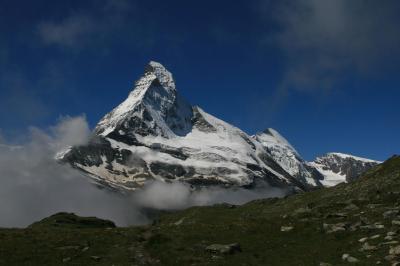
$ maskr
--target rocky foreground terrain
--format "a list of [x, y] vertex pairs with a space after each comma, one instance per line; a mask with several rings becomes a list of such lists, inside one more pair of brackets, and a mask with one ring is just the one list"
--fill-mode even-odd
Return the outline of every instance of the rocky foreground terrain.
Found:
[[400, 265], [400, 156], [395, 156], [384, 163], [373, 168], [355, 181], [330, 188], [322, 188], [315, 191], [298, 194], [281, 199], [269, 199], [253, 201], [242, 206], [236, 206], [224, 204], [207, 207], [195, 207], [182, 211], [162, 215], [151, 225], [138, 227], [116, 228], [112, 222], [93, 218], [84, 218], [65, 213], [57, 214], [34, 224], [25, 229], [0, 229], [0, 265], [252, 265], [359, 265]]

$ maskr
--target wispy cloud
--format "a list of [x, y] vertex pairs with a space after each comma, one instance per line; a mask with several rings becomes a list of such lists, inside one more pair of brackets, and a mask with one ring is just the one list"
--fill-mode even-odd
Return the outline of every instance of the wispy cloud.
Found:
[[134, 10], [132, 5], [129, 1], [123, 0], [109, 0], [105, 1], [101, 1], [99, 5], [93, 9], [77, 10], [67, 14], [63, 19], [55, 21], [55, 20], [42, 21], [37, 27], [37, 33], [44, 45], [56, 45], [64, 48], [75, 49], [82, 48], [88, 45], [91, 45], [97, 42], [105, 42], [109, 36], [117, 29], [123, 25], [129, 14], [131, 15]]
[[355, 74], [359, 74], [379, 72], [379, 68], [395, 57], [398, 59], [400, 55], [400, 36], [398, 27], [400, 20], [398, 14], [400, 10], [400, 2], [389, 0], [384, 1], [344, 0], [296, 0], [292, 1], [285, 0], [281, 1], [261, 1], [261, 15], [267, 20], [276, 24], [277, 30], [272, 34], [268, 33], [266, 37], [267, 43], [277, 45], [283, 53], [287, 61], [285, 75], [280, 90], [320, 91], [330, 89], [350, 71]]
[[80, 46], [84, 42], [86, 38], [90, 38], [92, 34], [95, 34], [98, 29], [93, 19], [87, 16], [83, 15], [74, 15], [67, 18], [59, 23], [49, 22], [45, 22], [40, 24], [38, 28], [38, 32], [40, 36], [45, 44], [52, 44], [64, 46], [69, 47], [73, 47]]
[[272, 123], [277, 114], [285, 105], [287, 101], [292, 95], [299, 94], [317, 99], [316, 103], [321, 104], [328, 100], [333, 94], [347, 94], [344, 84], [348, 84], [349, 79], [353, 80], [362, 79], [383, 74], [388, 70], [396, 69], [400, 63], [400, 31], [398, 27], [400, 23], [400, 2], [393, 0], [378, 1], [364, 0], [283, 0], [279, 1], [269, 0], [260, 0], [255, 7], [258, 17], [267, 29], [260, 36], [261, 49], [276, 49], [282, 57], [282, 72], [276, 87], [268, 90], [268, 95], [263, 94], [256, 97], [252, 112], [264, 114], [259, 118], [254, 118], [254, 124], [267, 123]]

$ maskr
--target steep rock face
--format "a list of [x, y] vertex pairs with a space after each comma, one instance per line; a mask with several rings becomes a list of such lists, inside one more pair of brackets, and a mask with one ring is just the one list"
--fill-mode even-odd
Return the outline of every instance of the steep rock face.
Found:
[[275, 186], [305, 189], [304, 184], [293, 177], [274, 161], [261, 144], [239, 129], [205, 112], [200, 107], [193, 107], [178, 94], [172, 74], [160, 64], [155, 62], [150, 62], [146, 68], [143, 76], [136, 82], [134, 90], [129, 94], [128, 98], [104, 117], [95, 128], [93, 136], [87, 145], [72, 148], [59, 154], [58, 159], [86, 172], [90, 176], [99, 183], [114, 187], [133, 190], [143, 185], [145, 181], [150, 179], [169, 180], [178, 180], [197, 185], [253, 186], [258, 179]]
[[308, 185], [313, 186], [321, 186], [319, 180], [323, 179], [322, 175], [312, 167], [304, 160], [302, 158], [292, 145], [281, 135], [275, 130], [270, 128], [262, 132], [256, 134], [253, 138], [262, 144], [268, 154], [287, 172], [292, 176], [301, 182]]
[[143, 76], [136, 82], [134, 90], [130, 93], [127, 99], [103, 118], [98, 124], [95, 129], [95, 134], [103, 136], [107, 136], [111, 133], [115, 133], [135, 140], [135, 133], [144, 136], [150, 135], [168, 138], [176, 136], [183, 136], [190, 132], [192, 125], [191, 120], [193, 116], [192, 107], [178, 93], [171, 73], [164, 68], [161, 64], [154, 62], [150, 62], [146, 68]]
[[375, 166], [381, 162], [368, 159], [346, 154], [340, 153], [329, 153], [323, 156], [318, 157], [312, 162], [308, 164], [313, 167], [319, 171], [325, 178], [320, 182], [325, 186], [332, 186], [342, 182], [349, 182], [354, 180], [360, 176], [363, 173]]
[[298, 153], [288, 141], [275, 130], [270, 128], [264, 131], [264, 132], [256, 134], [253, 138], [262, 144], [269, 155], [287, 172], [294, 177], [300, 180], [304, 183], [307, 183], [315, 187], [317, 184], [314, 179], [312, 174], [309, 170], [306, 162], [302, 159]]

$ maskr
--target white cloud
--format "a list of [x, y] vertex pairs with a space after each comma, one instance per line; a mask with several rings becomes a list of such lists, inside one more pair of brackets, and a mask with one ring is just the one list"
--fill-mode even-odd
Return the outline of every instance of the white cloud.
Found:
[[[0, 147], [0, 226], [26, 226], [34, 221], [59, 211], [71, 211], [88, 215], [95, 215], [106, 218], [113, 217], [119, 223], [126, 222], [122, 209], [126, 206], [121, 199], [105, 191], [99, 190], [88, 182], [84, 176], [69, 167], [60, 165], [53, 159], [58, 147], [65, 145], [65, 140], [74, 135], [81, 144], [87, 138], [84, 134], [82, 139], [77, 133], [86, 131], [87, 125], [83, 125], [84, 117], [65, 119], [55, 128], [55, 132], [62, 132], [62, 134], [50, 135], [39, 129], [33, 127], [30, 132], [30, 141], [22, 147], [4, 146]], [[65, 137], [68, 132], [72, 136]]]
[[88, 140], [91, 133], [90, 129], [84, 116], [72, 118], [68, 116], [60, 119], [59, 125], [53, 128], [53, 132], [57, 139], [58, 146], [61, 147], [70, 146], [81, 145], [85, 144]]

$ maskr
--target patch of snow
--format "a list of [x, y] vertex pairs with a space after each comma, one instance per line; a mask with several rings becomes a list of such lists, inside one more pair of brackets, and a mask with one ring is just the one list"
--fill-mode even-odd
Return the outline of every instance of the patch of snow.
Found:
[[325, 169], [323, 168], [327, 168], [325, 166], [314, 162], [310, 162], [309, 165], [313, 167], [318, 171], [324, 176], [324, 179], [319, 182], [325, 187], [330, 187], [335, 186], [341, 183], [347, 182], [346, 180], [346, 176], [339, 173], [336, 173], [331, 170]]
[[316, 186], [317, 185], [311, 173], [307, 170], [306, 166], [306, 162], [302, 159], [298, 153], [290, 143], [279, 133], [275, 129], [270, 128], [262, 132], [256, 134], [253, 138], [262, 145], [276, 162], [287, 172], [294, 177], [312, 186]]
[[70, 152], [71, 151], [73, 147], [71, 146], [69, 146], [65, 148], [57, 153], [56, 154], [54, 157], [56, 160], [62, 160], [66, 154]]
[[370, 159], [359, 157], [353, 155], [341, 153], [336, 152], [332, 152], [327, 154], [329, 156], [337, 156], [343, 158], [351, 158], [357, 161], [360, 161], [370, 163], [383, 163], [380, 161], [372, 160]]

